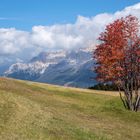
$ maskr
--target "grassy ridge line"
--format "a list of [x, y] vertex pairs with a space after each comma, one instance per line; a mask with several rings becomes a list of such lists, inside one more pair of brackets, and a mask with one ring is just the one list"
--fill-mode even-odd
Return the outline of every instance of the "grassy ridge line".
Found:
[[81, 92], [88, 93], [100, 94], [114, 96], [119, 96], [119, 93], [116, 91], [109, 91], [95, 90], [85, 89], [83, 88], [69, 87], [64, 86], [54, 85], [46, 83], [42, 83], [30, 81], [21, 80], [17, 80], [10, 78], [4, 78], [8, 80], [8, 79], [11, 80], [9, 79], [13, 80], [18, 81], [29, 84], [29, 85], [33, 85], [37, 86], [46, 87], [50, 86], [56, 89], [60, 89], [60, 88], [64, 90], [68, 90]]

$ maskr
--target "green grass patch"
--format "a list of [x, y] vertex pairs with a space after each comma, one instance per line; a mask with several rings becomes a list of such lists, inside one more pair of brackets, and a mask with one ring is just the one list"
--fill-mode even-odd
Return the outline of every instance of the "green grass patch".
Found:
[[69, 88], [44, 84], [30, 82], [26, 81], [22, 81], [10, 79], [1, 78], [0, 81], [0, 139], [5, 140], [13, 140], [17, 139], [24, 140], [121, 140], [119, 139], [128, 140], [138, 140], [140, 136], [140, 112], [132, 112], [125, 110], [116, 92], [109, 92]]

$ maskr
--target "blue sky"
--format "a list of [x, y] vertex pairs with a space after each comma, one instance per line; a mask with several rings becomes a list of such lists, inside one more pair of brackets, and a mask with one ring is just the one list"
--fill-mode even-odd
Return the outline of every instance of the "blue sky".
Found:
[[38, 55], [41, 51], [46, 51], [67, 50], [90, 47], [96, 47], [98, 37], [100, 33], [104, 31], [106, 25], [110, 23], [119, 18], [126, 16], [130, 14], [136, 16], [140, 21], [140, 0], [0, 0], [0, 67], [4, 64], [19, 62], [29, 60], [34, 56]]
[[31, 30], [32, 26], [37, 25], [50, 25], [55, 24], [74, 23], [78, 15], [81, 15], [87, 17], [91, 17], [97, 15], [97, 14], [106, 12], [107, 13], [113, 13], [119, 10], [121, 10], [128, 6], [138, 3], [140, 0], [0, 0], [0, 28], [5, 28], [14, 27], [18, 29], [29, 30]]

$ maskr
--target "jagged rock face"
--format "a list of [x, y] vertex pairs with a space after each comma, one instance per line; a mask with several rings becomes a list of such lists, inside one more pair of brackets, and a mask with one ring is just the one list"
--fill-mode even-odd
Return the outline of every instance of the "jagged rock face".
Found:
[[93, 67], [93, 62], [94, 61], [90, 60], [80, 65], [75, 65], [75, 63], [69, 62], [64, 60], [64, 61], [57, 64], [58, 65], [53, 65], [51, 66], [47, 69], [46, 70], [43, 75], [40, 76], [36, 81], [40, 82], [44, 82], [54, 84], [64, 85], [66, 86], [83, 87], [89, 87], [91, 86], [96, 82], [92, 80], [95, 75], [91, 70], [92, 65]]
[[48, 63], [52, 63], [57, 62], [62, 60], [65, 56], [66, 55], [64, 51], [59, 51], [55, 52], [42, 52], [37, 56], [35, 57], [30, 60], [30, 63], [37, 62]]
[[33, 58], [27, 63], [18, 63], [11, 65], [7, 71], [6, 71], [4, 75], [8, 77], [11, 77], [19, 79], [28, 80], [35, 80], [40, 77], [49, 66], [49, 65], [53, 64], [57, 64], [60, 61], [65, 57], [65, 53], [59, 52], [50, 52], [52, 53], [41, 52], [39, 55]]
[[26, 63], [28, 64], [22, 63], [17, 63], [10, 66], [9, 70], [5, 72], [5, 76], [9, 77], [18, 78], [16, 79], [31, 80], [35, 80], [36, 78], [40, 78], [39, 77], [45, 70], [48, 65], [49, 64], [45, 64], [41, 62], [36, 61], [38, 62], [30, 63]]
[[43, 52], [41, 53], [37, 56], [33, 58], [27, 63], [18, 63], [11, 65], [9, 69], [5, 72], [5, 76], [19, 79], [30, 80], [35, 81], [48, 83], [61, 85], [79, 87], [88, 87], [94, 84], [97, 81], [93, 81], [92, 79], [95, 75], [91, 70], [92, 66], [93, 68], [92, 52], [91, 48], [86, 48], [88, 49], [81, 49], [73, 51], [65, 52], [67, 51], [47, 52]]

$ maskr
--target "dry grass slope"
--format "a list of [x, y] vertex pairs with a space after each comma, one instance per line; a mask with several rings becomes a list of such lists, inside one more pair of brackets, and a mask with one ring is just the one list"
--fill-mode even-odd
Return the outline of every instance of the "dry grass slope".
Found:
[[0, 81], [0, 140], [138, 140], [140, 137], [140, 113], [130, 112], [124, 109], [120, 100], [116, 93], [86, 90], [82, 89], [59, 87], [61, 86], [54, 86], [50, 85], [17, 80], [1, 78]]

